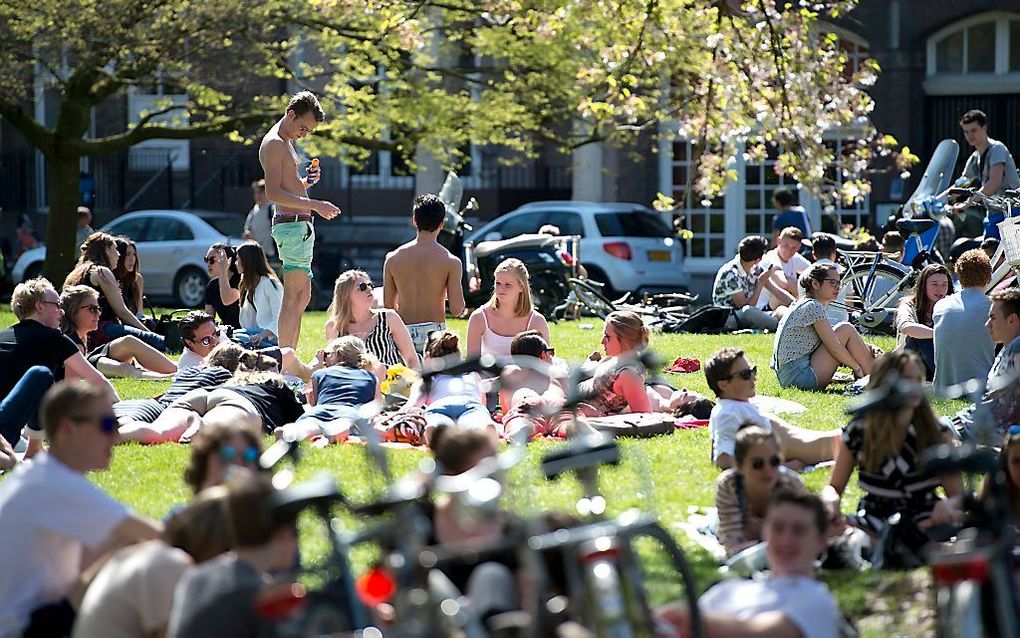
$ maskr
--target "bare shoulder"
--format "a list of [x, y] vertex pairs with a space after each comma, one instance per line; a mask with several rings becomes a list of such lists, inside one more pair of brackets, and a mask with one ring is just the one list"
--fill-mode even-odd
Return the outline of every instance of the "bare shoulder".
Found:
[[274, 130], [267, 134], [263, 139], [260, 146], [259, 153], [260, 159], [276, 158], [287, 154], [287, 143], [275, 133], [275, 127]]

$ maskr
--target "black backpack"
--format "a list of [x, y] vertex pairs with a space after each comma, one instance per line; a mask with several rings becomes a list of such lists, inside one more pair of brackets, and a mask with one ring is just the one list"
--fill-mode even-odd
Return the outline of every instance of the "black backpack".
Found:
[[680, 321], [663, 323], [662, 331], [668, 333], [691, 333], [714, 334], [724, 331], [728, 320], [734, 309], [730, 307], [709, 305], [699, 308], [686, 318]]

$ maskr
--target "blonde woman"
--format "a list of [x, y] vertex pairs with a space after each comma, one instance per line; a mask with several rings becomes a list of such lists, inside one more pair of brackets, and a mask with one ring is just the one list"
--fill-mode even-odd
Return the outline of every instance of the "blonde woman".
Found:
[[88, 286], [74, 285], [66, 287], [60, 297], [60, 302], [63, 312], [62, 327], [64, 332], [75, 344], [90, 363], [107, 377], [119, 377], [149, 379], [162, 379], [170, 377], [177, 372], [176, 364], [159, 351], [132, 335], [119, 337], [91, 351], [86, 351], [87, 336], [98, 329], [101, 311], [96, 290]]
[[402, 365], [415, 370], [420, 369], [420, 363], [409, 332], [401, 318], [393, 309], [375, 309], [374, 285], [366, 272], [359, 270], [347, 270], [336, 279], [333, 299], [327, 311], [328, 319], [324, 330], [328, 341], [347, 335], [359, 337], [365, 344], [367, 351], [387, 366]]
[[509, 258], [500, 263], [495, 270], [493, 295], [488, 302], [471, 314], [468, 324], [467, 339], [467, 357], [475, 357], [481, 354], [489, 354], [499, 357], [510, 356], [510, 345], [516, 335], [527, 330], [536, 330], [550, 343], [549, 328], [544, 317], [534, 310], [531, 297], [529, 273], [524, 263], [517, 259]]
[[353, 422], [359, 417], [359, 407], [381, 398], [380, 386], [385, 377], [386, 368], [366, 349], [365, 341], [351, 334], [332, 340], [320, 356], [327, 366], [312, 373], [311, 390], [307, 403], [314, 408], [304, 413], [293, 422], [276, 429], [275, 434], [279, 439], [302, 440], [324, 436], [333, 443], [348, 439]]

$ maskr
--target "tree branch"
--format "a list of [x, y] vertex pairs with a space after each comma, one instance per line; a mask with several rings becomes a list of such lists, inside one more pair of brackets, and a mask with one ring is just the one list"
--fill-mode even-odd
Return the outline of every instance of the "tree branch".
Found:
[[46, 156], [52, 152], [54, 133], [40, 124], [32, 117], [25, 113], [21, 105], [0, 101], [0, 117], [7, 120], [13, 126]]
[[150, 125], [138, 126], [126, 132], [101, 138], [81, 140], [80, 148], [83, 155], [95, 155], [112, 153], [124, 150], [138, 143], [153, 139], [193, 139], [230, 133], [249, 125], [264, 124], [275, 116], [268, 112], [250, 112], [231, 117], [220, 118], [185, 127], [154, 126]]

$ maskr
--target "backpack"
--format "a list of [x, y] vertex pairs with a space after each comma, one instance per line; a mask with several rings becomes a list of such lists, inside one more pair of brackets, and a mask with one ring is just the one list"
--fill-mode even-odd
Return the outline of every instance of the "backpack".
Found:
[[726, 329], [726, 324], [734, 309], [730, 307], [709, 305], [697, 309], [685, 319], [675, 322], [668, 322], [663, 324], [662, 331], [666, 333], [695, 333], [710, 334], [719, 333]]

